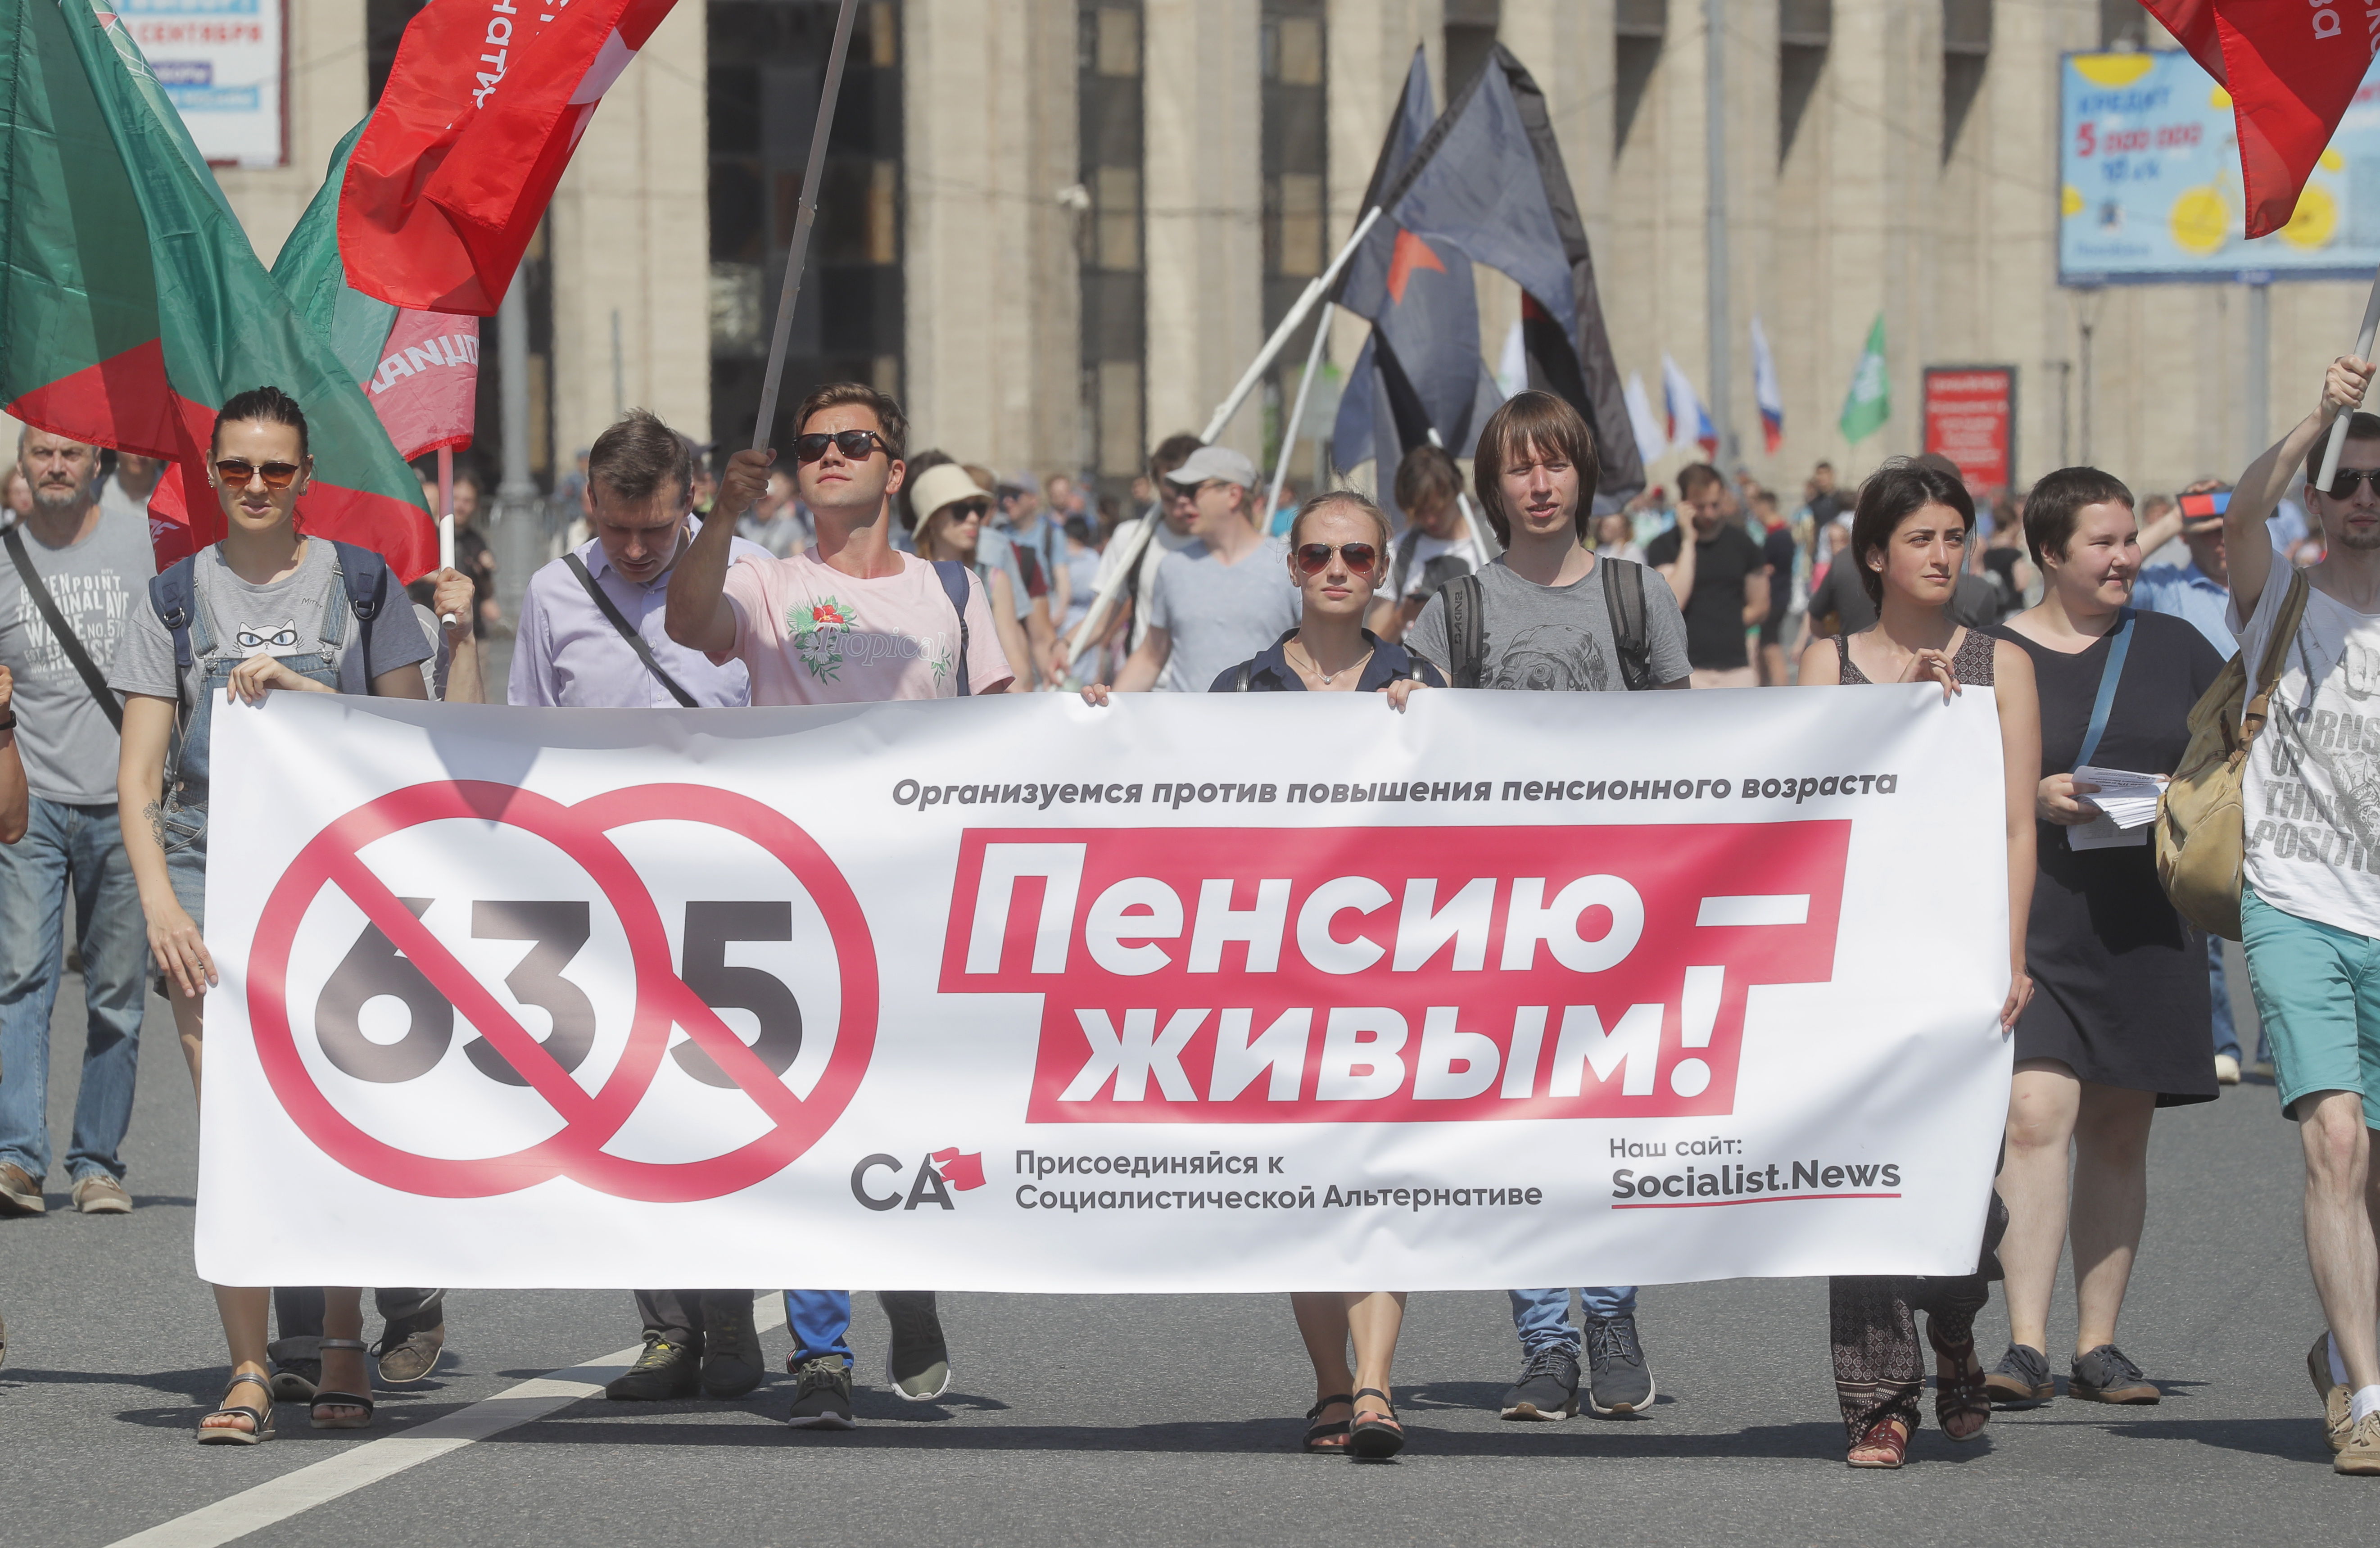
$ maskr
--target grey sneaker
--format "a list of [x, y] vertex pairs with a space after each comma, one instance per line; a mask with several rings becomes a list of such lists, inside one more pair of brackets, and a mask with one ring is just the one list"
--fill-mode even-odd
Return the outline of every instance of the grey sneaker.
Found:
[[2349, 1386], [2333, 1379], [2328, 1356], [2330, 1335], [2326, 1330], [2318, 1334], [2308, 1357], [2308, 1370], [2315, 1389], [2325, 1408], [2325, 1433], [2328, 1445], [2335, 1455], [2340, 1453], [2347, 1444], [2351, 1432], [2351, 1392]]
[[2161, 1400], [2161, 1392], [2132, 1361], [2110, 1343], [2076, 1357], [2071, 1366], [2067, 1395], [2076, 1399], [2122, 1405], [2155, 1405]]
[[1588, 1372], [1587, 1403], [1597, 1417], [1612, 1418], [1645, 1412], [1652, 1404], [1656, 1387], [1642, 1352], [1633, 1316], [1625, 1314], [1608, 1319], [1588, 1316], [1583, 1319]]
[[42, 1192], [42, 1180], [34, 1177], [14, 1164], [0, 1163], [0, 1215], [41, 1216], [46, 1213], [46, 1204]]
[[77, 1211], [86, 1215], [129, 1213], [134, 1206], [131, 1198], [115, 1178], [103, 1173], [91, 1175], [76, 1180], [72, 1186], [71, 1200]]
[[798, 1380], [794, 1404], [787, 1423], [794, 1428], [844, 1430], [855, 1428], [850, 1368], [836, 1356], [814, 1356], [793, 1368]]
[[936, 1399], [948, 1390], [952, 1380], [948, 1350], [933, 1291], [890, 1292], [881, 1290], [877, 1298], [890, 1323], [891, 1337], [886, 1359], [886, 1380], [897, 1396], [905, 1400], [922, 1402]]
[[2056, 1396], [2055, 1385], [2045, 1353], [2029, 1346], [2011, 1344], [1997, 1367], [1985, 1375], [1985, 1385], [1993, 1402], [2005, 1405], [2029, 1405], [2051, 1401]]
[[1556, 1345], [1531, 1351], [1516, 1382], [1504, 1396], [1500, 1417], [1506, 1420], [1558, 1422], [1576, 1415], [1579, 1366], [1575, 1352], [1567, 1346]]

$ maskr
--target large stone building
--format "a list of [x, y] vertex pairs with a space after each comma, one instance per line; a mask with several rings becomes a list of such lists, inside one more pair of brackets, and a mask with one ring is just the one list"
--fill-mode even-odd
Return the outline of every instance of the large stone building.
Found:
[[[2277, 285], [2270, 299], [2269, 409], [2253, 400], [2245, 288], [2226, 285], [2063, 290], [2056, 283], [2058, 58], [2063, 50], [2170, 45], [2129, 0], [864, 0], [829, 160], [824, 201], [795, 333], [787, 396], [823, 376], [858, 375], [900, 392], [917, 421], [916, 440], [1002, 467], [1087, 467], [1120, 481], [1157, 435], [1203, 423], [1288, 306], [1350, 229], [1414, 47], [1425, 49], [1442, 99], [1500, 40], [1545, 87], [1596, 254], [1618, 360], [1656, 385], [1665, 351], [1720, 404], [1738, 460], [1791, 485], [1820, 457], [1853, 470], [1918, 445], [1917, 384], [1926, 364], [1989, 361], [2017, 368], [2019, 479], [2088, 457], [2148, 488], [2228, 470], [2313, 397], [2320, 363], [2350, 339], [2362, 295], [2349, 282]], [[833, 0], [682, 0], [595, 116], [527, 272], [530, 464], [544, 479], [626, 403], [738, 444], [747, 438], [833, 17]], [[289, 0], [288, 166], [225, 170], [222, 181], [268, 261], [312, 191], [334, 143], [366, 108], [418, 0]], [[1863, 342], [1884, 316], [1893, 417], [1854, 448], [1834, 428]], [[1270, 450], [1305, 356], [1301, 338], [1224, 433], [1252, 454]], [[1785, 409], [1784, 443], [1772, 457], [1757, 432], [1747, 331], [1757, 316], [1774, 347]], [[1510, 282], [1481, 271], [1483, 339], [1493, 357], [1518, 305]], [[1329, 346], [1334, 362], [1352, 361], [1363, 329], [1342, 317]], [[1711, 127], [1719, 125], [1719, 221], [1712, 216]], [[1727, 284], [1713, 286], [1709, 256], [1724, 247]]]

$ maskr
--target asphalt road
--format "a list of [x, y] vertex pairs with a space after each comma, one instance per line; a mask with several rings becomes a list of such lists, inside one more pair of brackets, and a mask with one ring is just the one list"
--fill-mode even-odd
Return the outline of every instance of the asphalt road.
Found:
[[[2333, 1476], [2301, 1359], [2318, 1323], [2299, 1239], [2297, 1142], [2267, 1088], [2245, 1086], [2216, 1104], [2166, 1114], [2155, 1129], [2151, 1225], [2120, 1342], [2165, 1387], [2160, 1408], [2110, 1408], [2067, 1401], [1996, 1416], [1979, 1444], [1954, 1447], [1927, 1420], [1901, 1473], [1849, 1472], [1831, 1396], [1822, 1282], [1742, 1282], [1647, 1289], [1639, 1321], [1662, 1395], [1649, 1418], [1527, 1426], [1500, 1423], [1492, 1408], [1519, 1362], [1500, 1294], [1416, 1296], [1398, 1366], [1398, 1394], [1413, 1443], [1396, 1465], [1371, 1469], [1293, 1452], [1311, 1382], [1281, 1297], [944, 1297], [958, 1375], [951, 1397], [922, 1407], [892, 1401], [879, 1380], [884, 1323], [868, 1297], [858, 1318], [862, 1427], [844, 1435], [787, 1431], [790, 1383], [781, 1374], [746, 1403], [628, 1406], [589, 1400], [402, 1471], [239, 1539], [252, 1544], [964, 1543], [1534, 1542], [1599, 1539], [1706, 1543], [1975, 1541], [2211, 1543], [2361, 1541], [2380, 1516], [2380, 1482]], [[211, 1298], [190, 1271], [194, 1107], [162, 1003], [152, 1002], [130, 1159], [137, 1212], [126, 1218], [79, 1218], [55, 1190], [49, 1218], [0, 1221], [0, 1301], [10, 1340], [0, 1379], [0, 1542], [101, 1546], [478, 1402], [516, 1383], [632, 1344], [638, 1330], [619, 1292], [466, 1292], [449, 1300], [450, 1361], [426, 1387], [383, 1395], [382, 1423], [362, 1435], [315, 1433], [293, 1409], [277, 1441], [253, 1449], [199, 1448], [190, 1434], [225, 1373]], [[60, 1010], [52, 1119], [63, 1145], [80, 1026], [71, 983]], [[1995, 1356], [2006, 1331], [1997, 1298], [1980, 1331]], [[2071, 1338], [2070, 1295], [2051, 1331]]]

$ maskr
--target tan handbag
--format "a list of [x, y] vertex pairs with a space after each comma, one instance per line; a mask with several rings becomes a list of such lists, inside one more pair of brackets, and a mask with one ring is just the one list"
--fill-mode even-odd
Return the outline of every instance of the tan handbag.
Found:
[[2253, 698], [2250, 698], [2244, 655], [2235, 655], [2188, 715], [2191, 740], [2162, 797], [2156, 828], [2156, 859], [2160, 880], [2175, 909], [2197, 927], [2235, 942], [2241, 937], [2240, 908], [2246, 835], [2242, 791], [2250, 748], [2266, 721], [2270, 699], [2303, 616], [2310, 589], [2304, 570], [2293, 574], [2259, 666]]

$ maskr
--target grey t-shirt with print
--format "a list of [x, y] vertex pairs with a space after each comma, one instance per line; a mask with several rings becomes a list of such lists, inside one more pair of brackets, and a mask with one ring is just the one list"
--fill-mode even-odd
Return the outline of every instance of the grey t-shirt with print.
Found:
[[[1623, 689], [1613, 626], [1605, 601], [1600, 559], [1584, 579], [1566, 586], [1543, 587], [1516, 575], [1500, 557], [1479, 570], [1485, 655], [1478, 686], [1488, 689], [1585, 691]], [[1650, 684], [1658, 686], [1689, 676], [1684, 623], [1673, 593], [1660, 575], [1648, 569], [1644, 574]], [[1426, 604], [1405, 639], [1406, 646], [1451, 674], [1443, 589]]]
[[[19, 717], [18, 738], [29, 788], [33, 795], [60, 804], [114, 805], [119, 737], [88, 685], [54, 636], [13, 562], [0, 557], [0, 661], [14, 674], [14, 707]], [[63, 550], [47, 547], [27, 526], [19, 529], [26, 554], [66, 622], [95, 665], [105, 672], [131, 611], [145, 601], [145, 586], [156, 565], [145, 518], [102, 508], [91, 532]]]
[[[364, 634], [348, 606], [329, 542], [310, 539], [299, 565], [288, 577], [266, 586], [252, 586], [231, 570], [217, 546], [202, 550], [194, 559], [194, 587], [216, 633], [215, 652], [219, 657], [268, 653], [282, 657], [326, 651], [322, 633], [329, 609], [334, 603], [340, 611], [343, 635], [334, 661], [344, 668]], [[144, 594], [132, 612], [107, 677], [118, 690], [176, 700], [188, 707], [204, 688], [205, 662], [195, 659], [177, 689], [172, 637]], [[390, 601], [371, 626], [371, 658], [340, 673], [343, 684], [365, 684], [382, 674], [429, 660], [433, 651], [403, 591], [391, 579]]]
[[1203, 542], [1194, 542], [1160, 560], [1152, 591], [1150, 624], [1170, 631], [1172, 651], [1157, 687], [1165, 691], [1203, 692], [1226, 670], [1261, 652], [1300, 622], [1303, 599], [1287, 576], [1285, 543], [1269, 538], [1228, 566], [1216, 557]]

